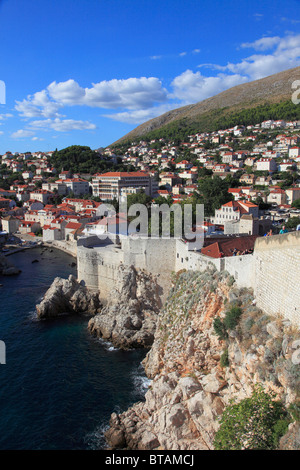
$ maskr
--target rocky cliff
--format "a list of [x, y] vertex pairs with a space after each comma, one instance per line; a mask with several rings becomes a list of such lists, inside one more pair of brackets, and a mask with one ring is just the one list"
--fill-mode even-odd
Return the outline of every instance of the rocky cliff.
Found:
[[77, 281], [73, 275], [70, 275], [68, 279], [65, 279], [57, 277], [45, 294], [40, 304], [36, 305], [37, 314], [40, 319], [45, 318], [49, 318], [68, 313], [94, 315], [98, 313], [102, 306], [99, 298], [99, 294], [91, 292], [80, 282]]
[[101, 312], [90, 320], [88, 327], [92, 334], [112, 342], [116, 346], [123, 349], [143, 347], [148, 347], [152, 345], [159, 311], [161, 304], [159, 293], [159, 288], [156, 277], [141, 270], [137, 270], [132, 266], [128, 266], [120, 265], [113, 290], [110, 293], [108, 301], [106, 305]]
[[[252, 292], [246, 289], [238, 290], [234, 285], [234, 279], [226, 273], [219, 273], [212, 267], [204, 272], [183, 272], [175, 275], [169, 297], [159, 315], [153, 345], [144, 362], [146, 374], [152, 381], [144, 401], [137, 403], [122, 414], [111, 416], [110, 427], [105, 436], [110, 448], [177, 450], [214, 450], [214, 439], [219, 426], [219, 418], [232, 398], [238, 401], [250, 396], [256, 384], [261, 384], [266, 392], [274, 392], [277, 400], [282, 400], [286, 408], [299, 405], [299, 376], [300, 348], [299, 331], [287, 321], [271, 318], [256, 307]], [[293, 421], [279, 446], [284, 449], [300, 449], [299, 424]], [[238, 317], [229, 316], [234, 312], [240, 312]], [[227, 331], [222, 329], [227, 320]]]

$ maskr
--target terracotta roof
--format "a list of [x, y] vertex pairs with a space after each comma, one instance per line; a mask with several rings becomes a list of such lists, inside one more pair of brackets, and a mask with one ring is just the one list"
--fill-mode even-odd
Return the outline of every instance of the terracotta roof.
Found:
[[82, 224], [73, 222], [69, 222], [66, 226], [65, 229], [71, 229], [75, 230], [81, 228]]
[[145, 177], [149, 176], [148, 173], [142, 172], [106, 172], [108, 173], [101, 174], [98, 176], [105, 177]]
[[256, 235], [249, 235], [251, 236], [239, 237], [233, 238], [229, 240], [224, 238], [224, 241], [220, 240], [205, 247], [201, 249], [201, 253], [207, 256], [214, 258], [226, 257], [233, 256], [233, 251], [235, 248], [239, 251], [242, 252], [247, 249], [248, 250], [254, 250], [255, 239], [259, 237]]

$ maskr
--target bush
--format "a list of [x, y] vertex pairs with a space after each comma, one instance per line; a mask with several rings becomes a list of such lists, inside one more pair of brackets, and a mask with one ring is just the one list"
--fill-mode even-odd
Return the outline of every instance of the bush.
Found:
[[215, 318], [214, 322], [213, 323], [213, 327], [216, 334], [220, 339], [226, 339], [228, 336], [225, 326], [221, 320], [220, 318]]
[[233, 307], [227, 312], [226, 313], [224, 321], [224, 324], [227, 330], [228, 329], [234, 329], [238, 323], [238, 321], [242, 313], [242, 312], [241, 308], [237, 307]]
[[226, 312], [224, 322], [219, 318], [215, 318], [213, 325], [215, 333], [222, 339], [226, 339], [228, 336], [227, 330], [230, 330], [235, 328], [238, 323], [239, 319], [243, 312], [242, 312], [241, 308], [237, 307], [233, 307], [228, 311]]
[[244, 399], [238, 403], [231, 403], [224, 411], [220, 420], [220, 427], [215, 436], [214, 444], [215, 450], [273, 450], [277, 448], [280, 439], [285, 433], [290, 422], [287, 411], [281, 402], [273, 400], [274, 396], [264, 392], [261, 387], [256, 387], [251, 397]]
[[220, 363], [221, 367], [227, 367], [229, 366], [229, 362], [228, 349], [225, 349], [220, 358]]

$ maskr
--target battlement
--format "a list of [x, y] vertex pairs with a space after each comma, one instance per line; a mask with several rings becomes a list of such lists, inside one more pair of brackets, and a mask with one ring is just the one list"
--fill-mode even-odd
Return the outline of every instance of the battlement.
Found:
[[184, 269], [188, 270], [201, 271], [205, 270], [209, 264], [213, 264], [218, 271], [228, 271], [235, 279], [238, 287], [245, 287], [253, 289], [258, 305], [268, 314], [281, 315], [294, 323], [300, 324], [300, 285], [299, 281], [300, 267], [300, 232], [295, 232], [286, 234], [257, 238], [253, 254], [218, 258], [213, 258], [205, 256], [198, 251], [190, 251], [187, 243], [178, 239], [155, 239], [133, 236], [125, 237], [120, 240], [109, 239], [103, 240], [96, 236], [84, 237], [78, 240], [77, 248], [78, 280], [84, 280], [88, 288], [100, 291], [100, 297], [105, 301], [116, 280], [117, 271], [121, 263], [136, 268], [150, 272], [158, 277], [158, 282], [162, 289], [162, 302], [166, 299], [171, 283], [171, 273]]

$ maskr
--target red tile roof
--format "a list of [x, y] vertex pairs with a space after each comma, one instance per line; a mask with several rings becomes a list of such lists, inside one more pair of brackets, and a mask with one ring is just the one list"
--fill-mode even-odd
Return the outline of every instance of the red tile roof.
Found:
[[220, 240], [216, 242], [213, 242], [213, 239], [211, 239], [213, 243], [201, 249], [201, 254], [214, 258], [226, 257], [233, 256], [233, 251], [235, 248], [242, 253], [245, 250], [254, 250], [255, 239], [259, 237], [256, 235], [247, 236], [237, 237], [227, 240], [229, 239]]
[[78, 229], [82, 227], [82, 224], [73, 222], [69, 222], [66, 226], [65, 229], [72, 229], [74, 230]]

